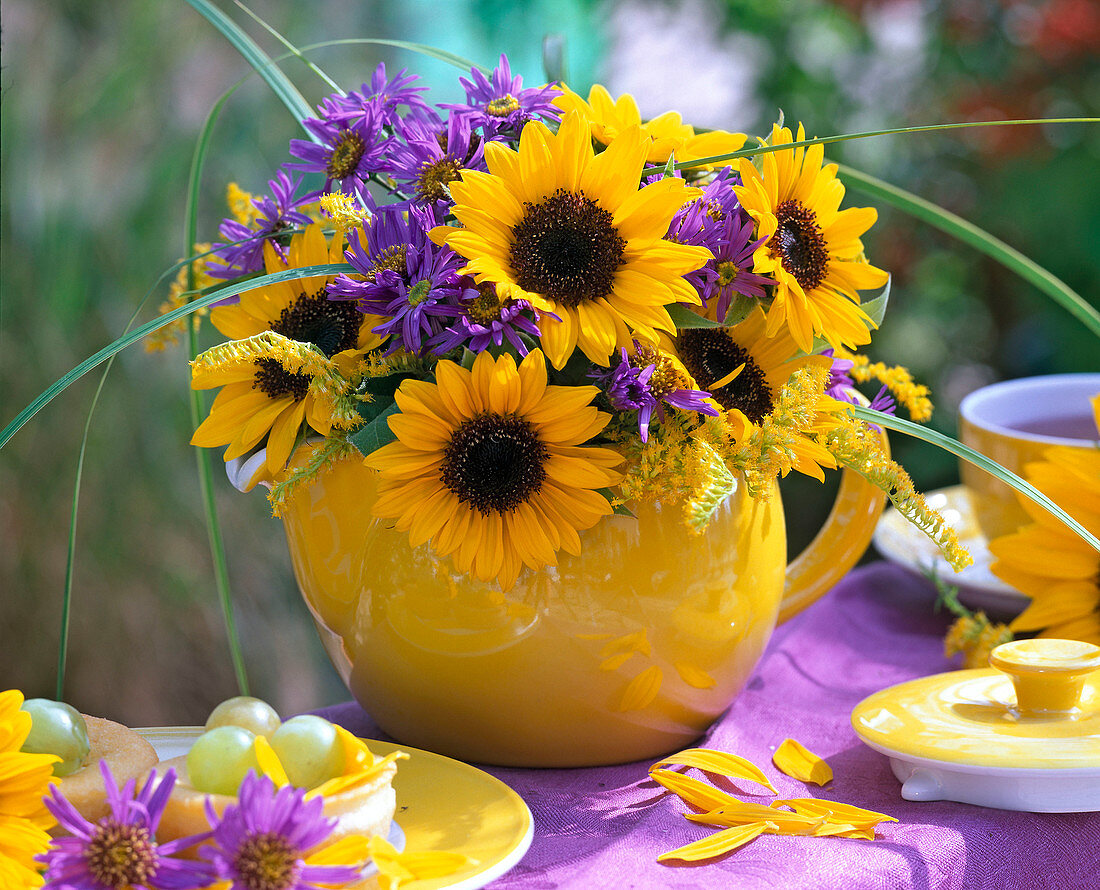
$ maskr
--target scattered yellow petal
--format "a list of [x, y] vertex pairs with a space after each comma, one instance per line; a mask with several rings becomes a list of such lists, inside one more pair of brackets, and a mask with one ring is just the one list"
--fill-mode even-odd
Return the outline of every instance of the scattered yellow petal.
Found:
[[882, 813], [839, 802], [812, 798], [798, 798], [774, 801], [771, 806], [790, 806], [795, 812], [810, 815], [824, 815], [831, 823], [850, 823], [858, 827], [872, 827], [883, 821], [897, 822], [896, 818]]
[[254, 740], [254, 751], [261, 774], [270, 777], [276, 787], [282, 787], [289, 784], [289, 780], [279, 758], [266, 737], [257, 735]]
[[673, 765], [692, 767], [711, 773], [729, 777], [746, 779], [765, 786], [775, 794], [776, 790], [765, 774], [751, 762], [746, 759], [734, 754], [711, 749], [699, 748], [691, 748], [665, 758], [657, 762], [650, 768], [650, 772], [662, 766]]
[[651, 769], [649, 777], [677, 795], [687, 803], [708, 812], [728, 806], [735, 806], [742, 803], [731, 795], [711, 785], [673, 770], [659, 769]]
[[697, 861], [712, 858], [739, 848], [763, 833], [766, 827], [766, 823], [752, 823], [754, 824], [735, 826], [712, 834], [699, 840], [658, 856], [658, 862], [674, 859], [686, 861]]
[[334, 842], [313, 851], [305, 860], [307, 865], [328, 866], [362, 866], [371, 856], [370, 838], [363, 835], [354, 834], [344, 836]]
[[688, 685], [695, 688], [704, 689], [713, 688], [716, 684], [716, 680], [710, 674], [694, 665], [686, 662], [676, 662], [674, 666], [682, 680]]
[[720, 826], [730, 826], [766, 822], [774, 827], [776, 833], [810, 833], [827, 821], [822, 817], [813, 817], [750, 802], [736, 802], [704, 813], [684, 815], [691, 821]]
[[635, 652], [629, 650], [610, 657], [599, 664], [599, 670], [604, 671], [612, 671], [616, 670], [620, 667], [627, 661], [634, 656]]
[[386, 840], [378, 835], [370, 839], [368, 847], [372, 859], [379, 869], [378, 880], [380, 890], [397, 890], [404, 882], [445, 877], [467, 868], [478, 865], [477, 860], [459, 853], [439, 851], [415, 852], [407, 851], [399, 852]]
[[647, 656], [652, 656], [652, 648], [647, 636], [647, 631], [644, 629], [612, 639], [602, 647], [599, 654], [603, 659], [621, 652], [637, 652]]
[[825, 760], [807, 749], [796, 740], [788, 738], [784, 740], [773, 754], [773, 763], [786, 774], [801, 781], [823, 785], [832, 780], [833, 774]]
[[657, 665], [651, 665], [633, 678], [624, 690], [615, 707], [618, 711], [640, 710], [648, 706], [656, 697], [660, 689], [663, 679], [663, 673]]
[[375, 760], [372, 766], [330, 779], [308, 792], [305, 797], [310, 798], [317, 795], [329, 796], [343, 792], [371, 781], [388, 765], [402, 759], [408, 759], [409, 755], [401, 751], [396, 751]]

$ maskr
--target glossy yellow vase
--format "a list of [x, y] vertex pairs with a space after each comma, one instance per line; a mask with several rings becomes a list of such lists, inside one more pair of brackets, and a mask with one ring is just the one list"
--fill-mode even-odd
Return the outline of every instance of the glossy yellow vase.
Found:
[[[437, 559], [427, 547], [410, 548], [407, 537], [371, 515], [377, 477], [356, 458], [346, 459], [295, 494], [283, 517], [296, 577], [331, 659], [354, 696], [383, 729], [401, 742], [469, 761], [503, 765], [560, 767], [617, 763], [658, 756], [691, 743], [728, 707], [750, 676], [778, 620], [815, 600], [848, 570], [865, 550], [883, 501], [880, 492], [847, 473], [828, 523], [808, 550], [787, 570], [783, 509], [777, 490], [757, 501], [738, 489], [701, 535], [691, 533], [683, 524], [681, 509], [648, 504], [635, 508], [635, 517], [610, 516], [582, 535], [582, 555], [559, 554], [559, 565], [536, 572], [525, 570], [509, 592], [455, 573], [449, 559]], [[293, 460], [308, 461], [308, 447]]]

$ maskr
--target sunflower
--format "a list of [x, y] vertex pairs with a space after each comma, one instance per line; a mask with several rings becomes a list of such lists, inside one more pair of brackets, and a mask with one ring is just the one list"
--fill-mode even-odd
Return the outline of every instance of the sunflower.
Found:
[[[821, 336], [835, 347], [868, 344], [873, 322], [859, 306], [859, 290], [882, 287], [889, 275], [865, 261], [861, 237], [874, 223], [878, 215], [873, 208], [838, 209], [846, 189], [836, 177], [837, 165], [823, 165], [822, 144], [761, 154], [760, 171], [747, 159], [740, 159], [739, 168], [743, 185], [734, 188], [740, 202], [757, 223], [756, 237], [764, 240], [754, 253], [754, 271], [776, 278], [773, 301], [767, 314], [769, 337], [787, 326], [799, 348], [809, 353], [814, 336]], [[771, 145], [792, 143], [791, 130], [773, 125]], [[801, 124], [797, 132], [797, 142], [806, 139]]]
[[[310, 378], [307, 374], [288, 371], [274, 357], [255, 360], [194, 369], [191, 386], [196, 389], [223, 387], [211, 407], [210, 414], [195, 431], [191, 444], [206, 447], [228, 446], [223, 457], [227, 461], [246, 453], [268, 436], [266, 468], [273, 475], [281, 470], [287, 461], [303, 421], [327, 436], [333, 423], [309, 390]], [[238, 304], [218, 307], [209, 315], [217, 330], [237, 341], [269, 330], [315, 347], [339, 364], [349, 365], [351, 359], [382, 343], [370, 329], [382, 320], [359, 312], [354, 303], [328, 300], [326, 289], [332, 277], [316, 276], [268, 285], [242, 294]], [[270, 244], [263, 246], [267, 273], [342, 261], [342, 239], [336, 236], [328, 244], [318, 224], [292, 238], [285, 263]]]
[[663, 241], [673, 215], [684, 202], [700, 193], [672, 177], [638, 188], [647, 143], [637, 127], [622, 132], [599, 156], [594, 154], [587, 123], [578, 113], [569, 113], [555, 135], [539, 122], [526, 124], [517, 153], [496, 141], [484, 146], [488, 172], [463, 171], [461, 182], [452, 183], [453, 213], [463, 228], [441, 226], [432, 230], [433, 241], [447, 244], [469, 261], [461, 272], [474, 275], [477, 282], [493, 281], [501, 298], [522, 299], [544, 314], [540, 321], [542, 347], [554, 367], [561, 369], [577, 346], [594, 362], [606, 368], [615, 349], [630, 345], [634, 336], [653, 342], [657, 331], [675, 329], [665, 305], [680, 302], [700, 304], [700, 297], [682, 276], [701, 267], [713, 254], [706, 248]]
[[[1100, 554], [1057, 519], [1028, 499], [1020, 498], [1021, 503], [1034, 522], [1011, 534], [996, 538], [989, 544], [996, 561], [990, 566], [993, 574], [1032, 598], [1030, 604], [1009, 626], [1013, 632], [1040, 632], [1040, 636], [1080, 640], [1100, 645]], [[1066, 447], [1053, 447], [1044, 453], [1044, 460], [1026, 465], [1027, 480], [1058, 504], [1095, 536], [1100, 536], [1100, 452]], [[1100, 399], [1096, 399], [1098, 422], [1100, 426]]]
[[33, 857], [46, 851], [50, 840], [48, 831], [56, 822], [42, 803], [53, 777], [52, 766], [60, 759], [50, 754], [25, 753], [20, 750], [31, 730], [31, 714], [21, 710], [24, 695], [15, 689], [0, 692], [0, 886], [16, 888], [40, 887], [43, 882]]
[[[805, 367], [830, 368], [831, 359], [818, 355], [803, 356], [790, 333], [783, 331], [773, 338], [766, 334], [767, 322], [763, 310], [756, 308], [743, 321], [731, 327], [684, 328], [665, 347], [674, 352], [699, 389], [707, 391], [724, 411], [724, 415], [738, 442], [744, 441], [775, 409], [778, 396], [793, 374]], [[809, 433], [817, 431], [816, 427], [796, 438], [792, 456], [793, 468], [823, 481], [821, 465], [834, 466], [835, 462], [825, 449], [810, 438]], [[833, 401], [822, 393], [817, 407], [822, 423], [830, 412]]]
[[437, 383], [406, 379], [395, 394], [400, 411], [388, 420], [397, 440], [373, 452], [365, 462], [381, 473], [374, 514], [395, 521], [397, 529], [408, 532], [414, 548], [430, 540], [437, 553], [452, 556], [457, 569], [485, 581], [496, 578], [504, 589], [511, 587], [524, 564], [534, 569], [557, 564], [557, 550], [580, 553], [579, 530], [588, 529], [613, 510], [599, 490], [620, 480], [613, 467], [622, 460], [614, 450], [580, 446], [602, 430], [611, 417], [589, 404], [599, 390], [592, 386], [549, 386], [544, 354], [535, 348], [518, 367], [508, 353], [495, 360], [488, 352], [479, 353], [471, 371], [447, 360], [436, 366]]
[[603, 85], [595, 84], [590, 90], [587, 102], [566, 87], [553, 103], [564, 111], [577, 111], [588, 121], [592, 137], [602, 144], [607, 145], [620, 134], [634, 127], [639, 127], [647, 142], [646, 161], [651, 164], [664, 164], [674, 153], [677, 163], [732, 153], [741, 149], [747, 138], [745, 134], [717, 130], [697, 134], [692, 126], [684, 124], [679, 113], [670, 111], [643, 123], [637, 103], [632, 95], [624, 94], [614, 100]]

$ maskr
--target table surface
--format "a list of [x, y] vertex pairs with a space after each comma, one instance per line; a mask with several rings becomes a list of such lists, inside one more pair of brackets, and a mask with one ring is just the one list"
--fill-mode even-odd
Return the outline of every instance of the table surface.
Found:
[[[900, 821], [879, 825], [876, 841], [763, 835], [728, 855], [698, 864], [659, 864], [656, 855], [703, 837], [714, 830], [684, 820], [685, 804], [647, 779], [648, 761], [620, 766], [562, 770], [484, 767], [520, 794], [533, 812], [536, 833], [528, 854], [513, 870], [489, 885], [493, 888], [762, 888], [914, 888], [918, 890], [978, 890], [982, 888], [1100, 888], [1100, 814], [1034, 814], [996, 810], [950, 802], [907, 803], [885, 757], [864, 746], [849, 726], [850, 709], [869, 694], [896, 683], [956, 667], [943, 656], [942, 641], [950, 616], [933, 613], [934, 591], [925, 580], [891, 564], [875, 563], [853, 571], [825, 598], [777, 629], [746, 689], [698, 744], [743, 755], [764, 768], [782, 797], [811, 796], [845, 802], [892, 815]], [[771, 764], [772, 751], [787, 736], [797, 739], [830, 762], [835, 779], [825, 787], [807, 786], [780, 773]], [[323, 713], [364, 737], [387, 738], [355, 703], [328, 708]]]

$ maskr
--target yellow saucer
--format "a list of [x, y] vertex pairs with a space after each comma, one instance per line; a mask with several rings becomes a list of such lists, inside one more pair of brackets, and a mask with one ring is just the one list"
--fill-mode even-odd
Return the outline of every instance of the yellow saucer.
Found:
[[[404, 834], [406, 851], [449, 851], [467, 855], [479, 863], [444, 878], [403, 883], [403, 890], [477, 890], [506, 873], [525, 855], [533, 837], [533, 820], [527, 805], [510, 787], [484, 771], [459, 761], [419, 749], [369, 739], [370, 750], [383, 756], [397, 749], [409, 753], [409, 759], [400, 762], [393, 784], [398, 799], [395, 820]], [[154, 747], [163, 761], [186, 753], [202, 731], [202, 726], [136, 728]]]

